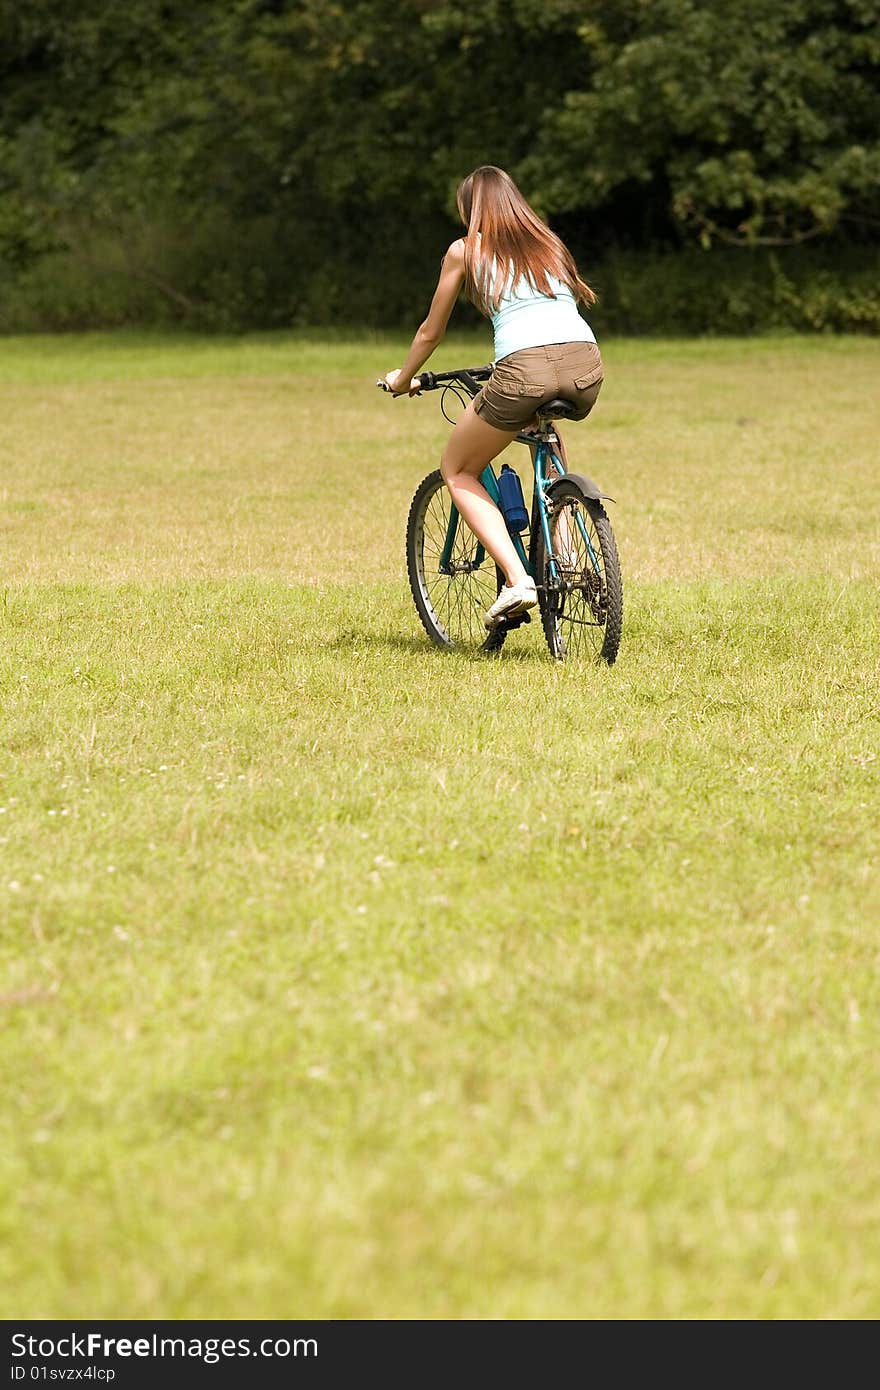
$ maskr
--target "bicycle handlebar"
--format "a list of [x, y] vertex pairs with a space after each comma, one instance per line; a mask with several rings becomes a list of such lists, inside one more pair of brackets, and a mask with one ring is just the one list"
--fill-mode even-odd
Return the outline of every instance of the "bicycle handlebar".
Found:
[[[430, 391], [452, 383], [458, 383], [464, 386], [472, 396], [477, 395], [478, 383], [488, 380], [494, 369], [494, 363], [478, 367], [453, 370], [445, 373], [423, 372], [417, 378], [420, 390]], [[391, 393], [391, 388], [383, 378], [376, 381], [377, 387]], [[400, 393], [401, 396], [407, 393]]]
[[418, 377], [422, 389], [431, 390], [452, 382], [458, 382], [468, 386], [472, 382], [480, 382], [488, 380], [494, 369], [494, 363], [478, 367], [458, 369], [445, 373], [424, 372]]

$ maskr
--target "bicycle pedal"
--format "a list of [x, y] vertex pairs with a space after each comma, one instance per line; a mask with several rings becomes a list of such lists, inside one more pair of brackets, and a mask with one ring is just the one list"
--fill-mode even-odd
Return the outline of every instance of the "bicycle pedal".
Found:
[[502, 628], [506, 631], [511, 631], [523, 625], [531, 622], [531, 614], [529, 610], [524, 609], [500, 620], [497, 626], [500, 630]]

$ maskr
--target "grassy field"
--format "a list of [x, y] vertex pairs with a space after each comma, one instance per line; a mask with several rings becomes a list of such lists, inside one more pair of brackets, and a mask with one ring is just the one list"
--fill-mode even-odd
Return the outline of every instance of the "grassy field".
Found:
[[[438, 653], [421, 634], [404, 575], [403, 534], [410, 495], [437, 458], [446, 432], [436, 397], [391, 403], [371, 382], [400, 359], [402, 342], [273, 337], [232, 340], [100, 337], [0, 339], [1, 1028], [0, 1315], [6, 1318], [876, 1318], [880, 1313], [880, 773], [878, 341], [835, 338], [604, 344], [608, 382], [591, 421], [567, 431], [572, 463], [609, 491], [625, 580], [626, 628], [615, 668], [552, 664], [535, 623], [492, 661]], [[486, 340], [448, 340], [437, 367], [486, 359]]]

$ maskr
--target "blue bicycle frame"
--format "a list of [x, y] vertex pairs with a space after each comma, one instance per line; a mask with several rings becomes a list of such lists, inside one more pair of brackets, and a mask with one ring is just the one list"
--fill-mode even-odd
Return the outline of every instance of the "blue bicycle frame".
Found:
[[[517, 435], [517, 440], [534, 448], [533, 461], [535, 496], [549, 567], [549, 579], [553, 585], [559, 582], [560, 576], [550, 530], [547, 500], [547, 492], [553, 481], [564, 475], [566, 471], [560, 455], [551, 447], [556, 438], [552, 430], [540, 435]], [[439, 567], [441, 573], [452, 573], [451, 559], [459, 522], [459, 513], [455, 505], [451, 504], [446, 536]], [[582, 516], [577, 512], [576, 522], [596, 574], [601, 579], [601, 567]], [[483, 470], [480, 479], [491, 499], [500, 508], [500, 497], [496, 475], [491, 464]], [[528, 573], [532, 574], [532, 566], [519, 533], [511, 532], [511, 537], [519, 557]], [[474, 554], [473, 569], [480, 569], [486, 554], [484, 546], [479, 541]], [[557, 476], [551, 480], [547, 475], [552, 471]]]

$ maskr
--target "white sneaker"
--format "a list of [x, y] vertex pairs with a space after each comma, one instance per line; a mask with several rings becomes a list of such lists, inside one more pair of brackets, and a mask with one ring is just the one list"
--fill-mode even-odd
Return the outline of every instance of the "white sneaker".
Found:
[[537, 604], [537, 592], [535, 582], [530, 576], [515, 585], [511, 586], [504, 585], [495, 601], [485, 614], [484, 623], [487, 629], [495, 628], [503, 618], [533, 607]]

